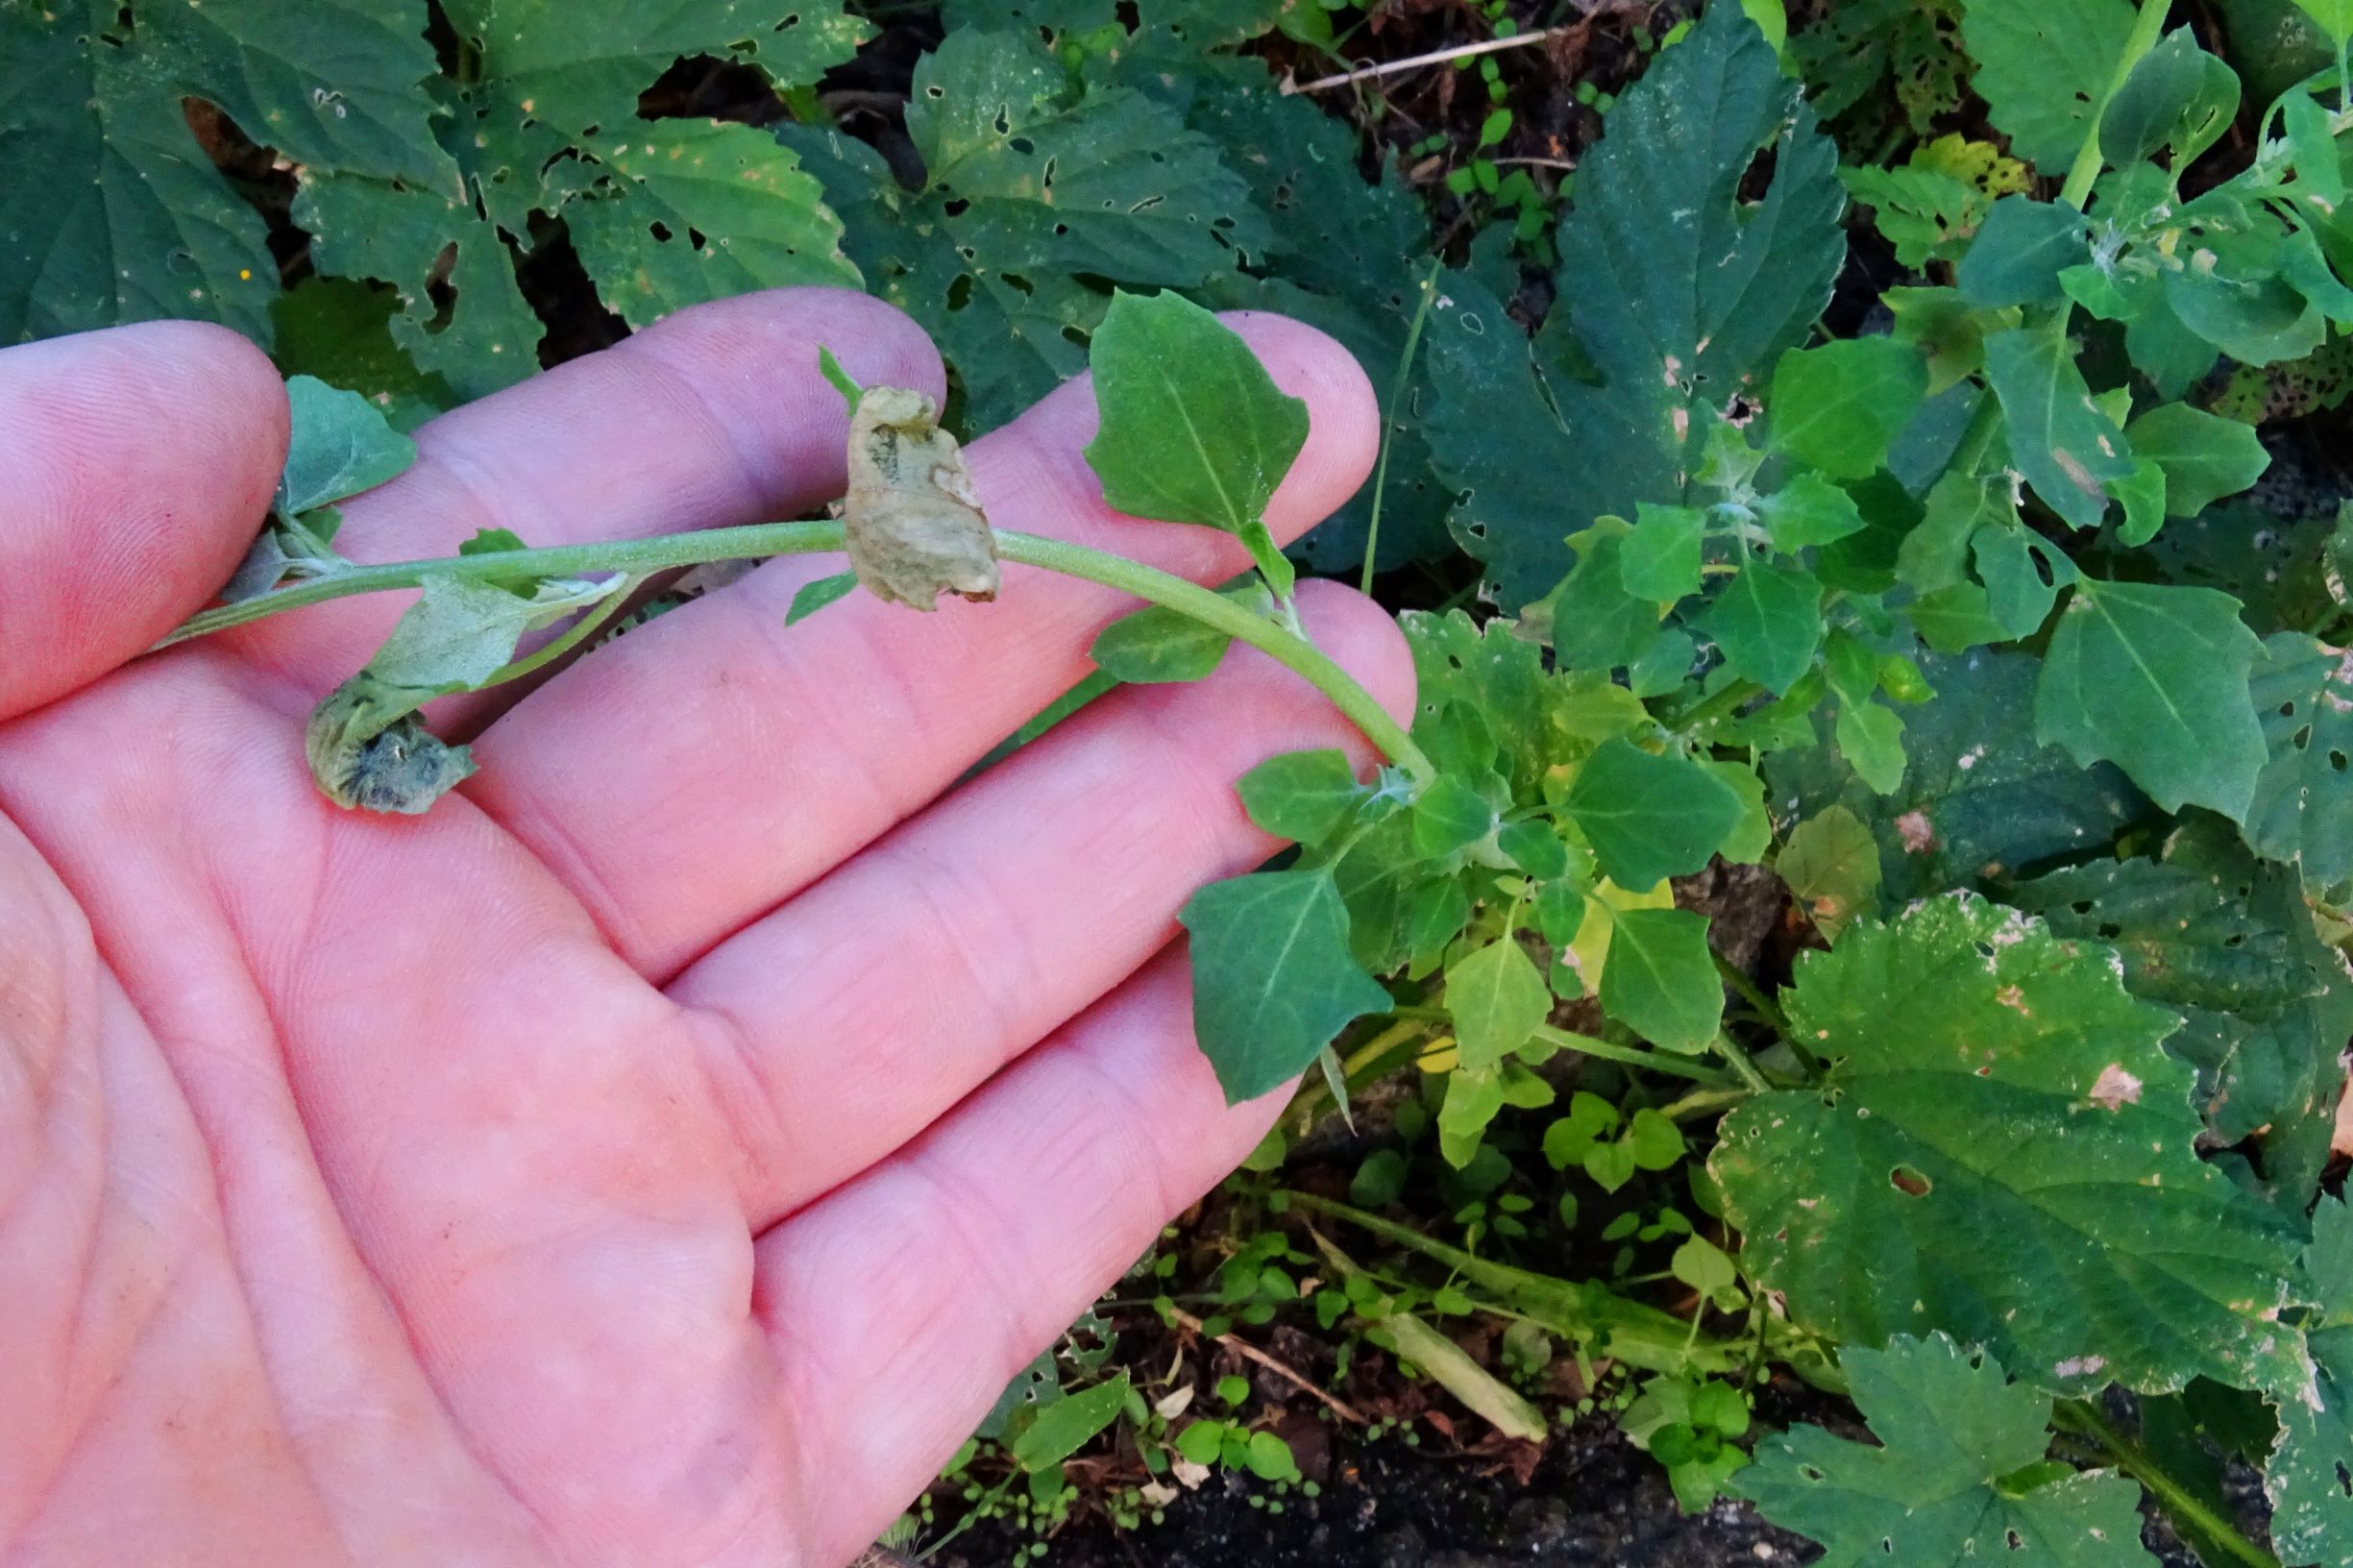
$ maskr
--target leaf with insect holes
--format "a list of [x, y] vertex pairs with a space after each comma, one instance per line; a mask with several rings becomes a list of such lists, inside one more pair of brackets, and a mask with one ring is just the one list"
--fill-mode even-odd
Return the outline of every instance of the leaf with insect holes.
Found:
[[1759, 1094], [1728, 1116], [1711, 1165], [1753, 1281], [1785, 1295], [1793, 1322], [1844, 1342], [1874, 1348], [1898, 1335], [1941, 1332], [1987, 1347], [2034, 1385], [2075, 1395], [2114, 1383], [2151, 1393], [2178, 1388], [2195, 1376], [2283, 1394], [2307, 1388], [2313, 1375], [2298, 1334], [2278, 1319], [2292, 1297], [2293, 1223], [2199, 1159], [2190, 1069], [2161, 1049], [2178, 1017], [2128, 994], [2105, 951], [2055, 939], [2039, 921], [1963, 894], [1918, 903], [1888, 923], [1855, 922], [1831, 951], [1803, 958], [1782, 999], [1792, 1036], [1829, 1066], [1826, 1088]]
[[1008, 1447], [1011, 1458], [1026, 1472], [1036, 1474], [1057, 1467], [1117, 1419], [1130, 1395], [1130, 1375], [1121, 1370], [1104, 1382], [1033, 1407], [1035, 1412], [1012, 1437]]
[[1455, 961], [1446, 972], [1445, 1002], [1455, 1027], [1462, 1066], [1473, 1071], [1492, 1070], [1526, 1042], [1550, 1015], [1553, 999], [1549, 988], [1517, 937], [1508, 934]]
[[1705, 919], [1692, 912], [1669, 908], [1622, 908], [1614, 911], [1605, 965], [1601, 972], [1600, 998], [1604, 1013], [1659, 1045], [1682, 1053], [1697, 1053], [1712, 1041], [1721, 1024], [1724, 992], [1708, 949]]
[[1564, 803], [1568, 814], [1592, 845], [1604, 873], [1626, 888], [1648, 888], [1670, 876], [1693, 874], [1703, 869], [1743, 817], [1742, 802], [1731, 787], [1707, 767], [1680, 756], [1651, 754], [1622, 738], [1605, 742], [1579, 768]]
[[180, 318], [219, 321], [267, 344], [277, 274], [262, 219], [215, 170], [191, 133], [181, 101], [188, 89], [169, 59], [116, 33], [113, 12], [83, 7], [0, 6], [0, 155], [10, 167], [40, 171], [39, 176], [0, 182], [0, 346], [142, 319]]
[[1149, 297], [1118, 294], [1091, 344], [1091, 360], [1101, 426], [1085, 453], [1113, 507], [1135, 516], [1210, 527], [1237, 534], [1262, 521], [1266, 506], [1309, 437], [1307, 404], [1281, 391], [1247, 343], [1211, 313], [1171, 292]]
[[1989, 1562], [2032, 1562], [2040, 1568], [2156, 1568], [2156, 1560], [2141, 1544], [2140, 1488], [2121, 1475], [2041, 1466], [2050, 1443], [2051, 1398], [2025, 1384], [2009, 1383], [1999, 1360], [1937, 1335], [1894, 1339], [1885, 1349], [1849, 1348], [1840, 1357], [1856, 1405], [1877, 1441], [1875, 1446], [1834, 1435], [1820, 1426], [1802, 1425], [1765, 1438], [1752, 1466], [1731, 1478], [1727, 1489], [1754, 1504], [1765, 1519], [1823, 1544], [1829, 1568], [1900, 1561], [1907, 1568], [1956, 1568]]
[[2211, 589], [2083, 578], [2052, 635], [2034, 698], [2037, 738], [2063, 747], [2080, 767], [2112, 760], [2147, 795], [2169, 812], [2194, 803], [2243, 821], [2267, 751], [2252, 702], [2248, 674], [2263, 646], [2239, 619], [2237, 600]]
[[[1555, 587], [1574, 563], [1562, 541], [1605, 516], [1632, 517], [1638, 503], [1681, 504], [1708, 425], [1810, 331], [1845, 255], [1835, 150], [1754, 24], [1733, 5], [1710, 6], [1690, 33], [1617, 99], [1603, 141], [1581, 158], [1576, 203], [1558, 231], [1560, 301], [1531, 347], [1491, 287], [1468, 271], [1448, 276], [1428, 331], [1434, 399], [1426, 429], [1437, 468], [1464, 493], [1451, 523], [1465, 550], [1484, 562], [1507, 608], [1520, 608]], [[1770, 146], [1774, 174], [1756, 202], [1739, 199], [1752, 164]]]
[[1349, 915], [1328, 866], [1320, 869], [1260, 872], [1211, 884], [1194, 894], [1178, 917], [1190, 935], [1195, 1031], [1231, 1105], [1273, 1090], [1305, 1069], [1349, 1021], [1390, 1005], [1387, 991], [1360, 968], [1349, 949]]
[[2291, 1400], [2279, 1402], [2280, 1438], [2265, 1468], [2266, 1491], [2272, 1505], [2271, 1539], [2283, 1561], [2293, 1563], [2342, 1563], [2353, 1556], [2353, 1483], [2347, 1457], [2353, 1454], [2353, 1213], [2341, 1197], [2323, 1196], [2313, 1214], [2313, 1240], [2301, 1260], [2322, 1312], [2310, 1336], [2318, 1372], [2316, 1405]]
[[2005, 414], [2012, 460], [2037, 497], [2074, 528], [2096, 527], [2107, 507], [2111, 485], [2134, 472], [2131, 453], [2124, 434], [2094, 402], [2065, 332], [2064, 317], [2054, 317], [2048, 327], [2010, 330], [1985, 339], [1986, 377]]
[[999, 588], [999, 568], [993, 536], [955, 438], [937, 425], [938, 409], [928, 396], [911, 389], [867, 387], [852, 421], [848, 446], [848, 485], [844, 511], [845, 547], [859, 581], [878, 598], [929, 612], [943, 591], [980, 602], [993, 600]]
[[1978, 65], [1972, 85], [1986, 102], [1991, 122], [2007, 135], [2013, 152], [2053, 178], [2062, 174], [2094, 126], [2133, 23], [2133, 10], [2126, 0], [1969, 0], [1963, 13], [1963, 38], [1968, 54]]
[[2261, 854], [2298, 865], [2307, 883], [2322, 889], [2353, 876], [2353, 674], [2347, 652], [2297, 632], [2280, 632], [2267, 639], [2251, 672], [2250, 692], [2269, 754], [2258, 775], [2244, 823], [2247, 843]]

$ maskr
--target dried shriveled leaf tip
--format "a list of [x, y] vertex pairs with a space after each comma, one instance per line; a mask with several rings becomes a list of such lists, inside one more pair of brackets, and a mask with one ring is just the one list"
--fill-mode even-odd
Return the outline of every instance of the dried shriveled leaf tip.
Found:
[[876, 386], [864, 390], [852, 421], [848, 452], [848, 487], [845, 508], [846, 548], [860, 583], [879, 598], [929, 611], [943, 591], [980, 602], [995, 599], [1001, 578], [993, 537], [955, 438], [938, 427], [938, 407], [926, 395], [909, 389]]

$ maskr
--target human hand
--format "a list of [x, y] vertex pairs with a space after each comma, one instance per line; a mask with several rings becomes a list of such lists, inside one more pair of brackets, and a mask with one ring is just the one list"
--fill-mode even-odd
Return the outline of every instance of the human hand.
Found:
[[[1231, 782], [1274, 750], [1363, 744], [1312, 690], [1243, 648], [1201, 686], [1121, 689], [985, 774], [950, 789], [992, 745], [1084, 674], [1091, 633], [1124, 607], [1108, 590], [1008, 566], [1002, 603], [919, 614], [857, 596], [785, 632], [793, 591], [837, 563], [791, 557], [629, 633], [502, 711], [473, 698], [435, 716], [476, 739], [482, 773], [419, 820], [339, 812], [315, 793], [302, 755], [306, 713], [380, 642], [400, 606], [364, 599], [317, 606], [118, 669], [225, 581], [265, 509], [284, 449], [285, 403], [267, 361], [225, 331], [166, 323], [0, 351], [0, 1562], [835, 1565], [850, 1557], [921, 1487], [1010, 1378], [1263, 1135], [1279, 1097], [1229, 1110], [1192, 1040], [1176, 910], [1199, 883], [1246, 870], [1275, 847], [1239, 812]], [[418, 466], [347, 507], [337, 548], [373, 561], [443, 554], [483, 526], [545, 546], [789, 516], [839, 492], [846, 418], [816, 366], [821, 342], [861, 380], [942, 391], [940, 360], [903, 317], [861, 296], [795, 290], [703, 306], [428, 427]], [[969, 451], [977, 488], [1003, 526], [1082, 540], [1214, 582], [1248, 564], [1229, 536], [1111, 515], [1082, 457], [1093, 406], [1074, 384]], [[1268, 522], [1291, 537], [1355, 491], [1378, 442], [1373, 396], [1348, 355], [1306, 328], [1264, 317], [1237, 322], [1313, 425]], [[1411, 665], [1387, 617], [1344, 589], [1303, 586], [1309, 629], [1396, 712], [1410, 703]]]

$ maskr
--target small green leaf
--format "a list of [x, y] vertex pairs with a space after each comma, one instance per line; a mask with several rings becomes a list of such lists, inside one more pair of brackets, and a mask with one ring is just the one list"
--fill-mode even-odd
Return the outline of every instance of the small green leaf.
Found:
[[1698, 591], [1702, 583], [1702, 546], [1706, 513], [1695, 507], [1655, 505], [1645, 502], [1638, 506], [1635, 527], [1624, 537], [1619, 552], [1621, 577], [1627, 593], [1640, 600], [1671, 602]]
[[2162, 404], [2132, 421], [2125, 430], [2137, 457], [2155, 463], [2164, 475], [2165, 515], [2174, 518], [2193, 517], [2219, 499], [2247, 489], [2268, 467], [2269, 457], [2254, 427], [2176, 403]]
[[1277, 754], [1253, 768], [1238, 782], [1238, 793], [1254, 824], [1278, 837], [1310, 844], [1321, 842], [1348, 819], [1367, 792], [1360, 783], [1346, 755], [1334, 747]]
[[1473, 1071], [1491, 1071], [1521, 1047], [1549, 1017], [1554, 1002], [1548, 986], [1517, 938], [1508, 934], [1458, 960], [1447, 971], [1444, 998], [1455, 1026], [1462, 1066]]
[[1851, 494], [1817, 474], [1798, 474], [1771, 495], [1760, 498], [1755, 508], [1769, 529], [1775, 548], [1788, 554], [1808, 547], [1829, 544], [1861, 531], [1867, 526]]
[[1785, 693], [1809, 667], [1822, 633], [1820, 582], [1809, 573], [1796, 567], [1752, 559], [1699, 617], [1698, 626], [1717, 643], [1731, 670], [1777, 694]]
[[2268, 756], [2257, 779], [2245, 822], [2246, 843], [2264, 856], [2296, 863], [2309, 885], [2325, 889], [2353, 875], [2353, 671], [2349, 671], [2347, 652], [2297, 632], [2282, 631], [2267, 639], [2251, 674], [2251, 698], [2265, 733]]
[[2148, 159], [2168, 147], [2173, 148], [2172, 167], [2183, 170], [2227, 128], [2240, 104], [2241, 90], [2238, 76], [2223, 61], [2199, 48], [2190, 27], [2175, 29], [2137, 63], [2101, 116], [2099, 131], [2102, 155], [2120, 168]]
[[1662, 1047], [1685, 1053], [1697, 1053], [1712, 1041], [1721, 1024], [1724, 992], [1708, 950], [1705, 919], [1694, 913], [1674, 909], [1625, 909], [1614, 912], [1614, 926], [1600, 992], [1604, 1012]]
[[1098, 669], [1119, 680], [1139, 684], [1187, 682], [1204, 679], [1217, 669], [1233, 640], [1231, 635], [1179, 611], [1151, 604], [1112, 623], [1099, 633], [1090, 649], [1090, 656]]
[[2065, 204], [2041, 202], [2025, 195], [2012, 194], [1996, 201], [1972, 245], [1955, 269], [1954, 281], [1965, 300], [1978, 307], [2058, 305], [2067, 297], [2058, 278], [2064, 269], [2088, 262], [2091, 255], [2083, 215]]
[[1495, 827], [1495, 810], [1484, 795], [1459, 777], [1449, 772], [1436, 778], [1416, 796], [1411, 808], [1411, 842], [1420, 856], [1434, 859], [1456, 852], [1484, 838]]
[[1282, 391], [1245, 342], [1213, 315], [1172, 292], [1143, 297], [1121, 292], [1092, 339], [1091, 358], [1101, 427], [1085, 456], [1103, 482], [1106, 502], [1129, 515], [1215, 527], [1238, 535], [1263, 517], [1265, 507], [1310, 433], [1307, 404]]
[[2317, 26], [2333, 46], [2342, 48], [2353, 34], [2353, 0], [2296, 0], [2296, 4]]
[[1350, 950], [1348, 913], [1328, 868], [1256, 873], [1209, 885], [1195, 894], [1178, 917], [1190, 934], [1195, 1030], [1231, 1104], [1268, 1093], [1304, 1070], [1349, 1020], [1390, 1005], [1387, 992], [1357, 963]]
[[285, 382], [292, 419], [287, 455], [274, 502], [278, 515], [289, 519], [379, 486], [410, 467], [418, 454], [414, 441], [390, 428], [377, 406], [358, 393], [337, 389], [310, 376], [295, 376]]
[[845, 400], [848, 412], [854, 416], [865, 388], [842, 367], [830, 347], [820, 345], [819, 359], [821, 373], [827, 381]]
[[1729, 1257], [1703, 1237], [1692, 1236], [1679, 1245], [1671, 1260], [1671, 1272], [1679, 1281], [1705, 1295], [1728, 1288], [1737, 1284], [1737, 1271]]
[[1793, 828], [1775, 867], [1802, 908], [1831, 941], [1855, 918], [1875, 913], [1882, 875], [1879, 847], [1870, 828], [1844, 805], [1834, 803]]
[[1774, 446], [1833, 478], [1864, 478], [1881, 467], [1889, 444], [1924, 402], [1927, 381], [1926, 362], [1917, 348], [1890, 337], [1860, 337], [1784, 353], [1775, 370], [1769, 403]]
[[2128, 475], [2134, 465], [2123, 434], [2093, 402], [2060, 319], [2047, 328], [2014, 330], [1994, 334], [1985, 340], [1986, 374], [2007, 418], [2012, 459], [2039, 498], [2072, 527], [2096, 527], [2107, 507], [2108, 484]]
[[846, 597], [856, 589], [858, 581], [855, 572], [846, 571], [806, 582], [797, 590], [788, 609], [785, 623], [789, 627]]
[[2196, 803], [2242, 821], [2267, 753], [2249, 692], [2249, 670], [2263, 646], [2239, 619], [2237, 600], [2214, 589], [2083, 579], [2053, 632], [2035, 696], [2037, 739], [2063, 747], [2080, 767], [2112, 760], [2168, 812]]
[[1537, 878], [1557, 878], [1567, 875], [1570, 868], [1567, 849], [1554, 826], [1543, 819], [1526, 819], [1507, 825], [1498, 831], [1498, 847], [1523, 870]]
[[2284, 279], [2267, 275], [2238, 281], [2194, 265], [2166, 274], [2163, 298], [2180, 323], [2194, 335], [2244, 364], [2257, 367], [2304, 357], [2319, 347], [2328, 333], [2324, 313]]
[[1037, 1415], [1010, 1444], [1010, 1456], [1026, 1472], [1036, 1474], [1061, 1464], [1115, 1421], [1126, 1403], [1130, 1387], [1130, 1376], [1122, 1370], [1106, 1381], [1037, 1407]]
[[1835, 718], [1834, 736], [1838, 748], [1858, 776], [1878, 795], [1893, 795], [1900, 785], [1906, 762], [1901, 743], [1902, 720], [1893, 709], [1874, 701], [1841, 701]]
[[1636, 1110], [1630, 1121], [1625, 1141], [1637, 1166], [1643, 1169], [1656, 1171], [1670, 1168], [1683, 1158], [1686, 1146], [1681, 1131], [1674, 1121], [1657, 1110], [1646, 1107]]
[[2010, 1382], [1990, 1354], [1964, 1351], [1940, 1335], [1894, 1339], [1884, 1350], [1851, 1347], [1840, 1354], [1856, 1402], [1878, 1446], [1839, 1438], [1818, 1426], [1800, 1426], [1765, 1438], [1752, 1465], [1729, 1481], [1728, 1490], [1753, 1503], [1764, 1518], [1826, 1545], [1829, 1564], [1855, 1565], [1883, 1560], [1912, 1568], [1949, 1568], [2018, 1560], [2054, 1568], [2155, 1568], [2156, 1560], [2141, 1545], [2140, 1487], [2118, 1474], [2069, 1469], [2027, 1489], [2003, 1484], [2042, 1459], [2049, 1444], [2050, 1398]]
[[1626, 889], [1647, 889], [1669, 877], [1701, 871], [1744, 816], [1739, 796], [1708, 768], [1680, 756], [1650, 754], [1622, 738], [1605, 742], [1580, 767], [1565, 802], [1567, 812], [1591, 844], [1605, 874]]

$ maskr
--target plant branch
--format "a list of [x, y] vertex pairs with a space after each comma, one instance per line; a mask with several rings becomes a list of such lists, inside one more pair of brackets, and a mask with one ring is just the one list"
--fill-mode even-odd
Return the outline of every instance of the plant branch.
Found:
[[2085, 138], [2064, 183], [2059, 201], [2081, 211], [2104, 163], [2099, 144], [2099, 132], [2106, 110], [2137, 64], [2159, 42], [2170, 7], [2170, 0], [2141, 0], [2135, 22], [2108, 84], [2087, 128]]
[[1433, 64], [1439, 64], [1544, 42], [1573, 30], [1575, 24], [1505, 37], [1491, 38], [1375, 64], [1304, 84], [1284, 83], [1280, 90], [1285, 96], [1311, 92]]
[[[359, 594], [419, 587], [429, 578], [478, 581], [538, 576], [574, 577], [615, 572], [634, 576], [706, 562], [841, 551], [845, 530], [838, 521], [757, 525], [622, 541], [474, 554], [347, 569], [199, 614], [156, 646], [160, 648], [258, 620], [275, 613]], [[1435, 776], [1436, 769], [1409, 734], [1352, 675], [1313, 646], [1240, 604], [1179, 576], [1128, 558], [1041, 536], [998, 530], [995, 543], [1003, 558], [1111, 587], [1178, 612], [1256, 648], [1311, 682], [1420, 787]]]
[[2122, 1433], [2090, 1400], [2065, 1400], [2053, 1406], [2053, 1422], [2059, 1429], [2091, 1439], [2122, 1470], [2150, 1493], [2169, 1516], [2191, 1526], [2246, 1568], [2282, 1568], [2279, 1558], [2249, 1541], [2231, 1524], [2167, 1472], [2145, 1449]]
[[1368, 597], [1372, 592], [1388, 472], [1395, 443], [1398, 422], [1410, 374], [1436, 293], [1436, 285], [1444, 258], [1435, 257], [1423, 281], [1417, 308], [1412, 316], [1385, 408], [1381, 447], [1375, 473], [1360, 587]]
[[[1211, 1336], [1215, 1343], [1232, 1351], [1324, 1404], [1341, 1418], [1360, 1426], [1371, 1425], [1371, 1418], [1354, 1406], [1318, 1385], [1302, 1374], [1265, 1352], [1231, 1334]], [[1171, 1308], [1168, 1312], [1172, 1320], [1191, 1333], [1206, 1335], [1206, 1326], [1201, 1319], [1179, 1309]]]
[[[1700, 1062], [1661, 1052], [1625, 1045], [1548, 1025], [1538, 1025], [1532, 1038], [1554, 1048], [1624, 1064], [1715, 1087], [1730, 1087], [1725, 1074]], [[1452, 1024], [1452, 1015], [1440, 1006], [1400, 1006], [1390, 1009], [1391, 1016], [1404, 1019], [1422, 1020]]]

